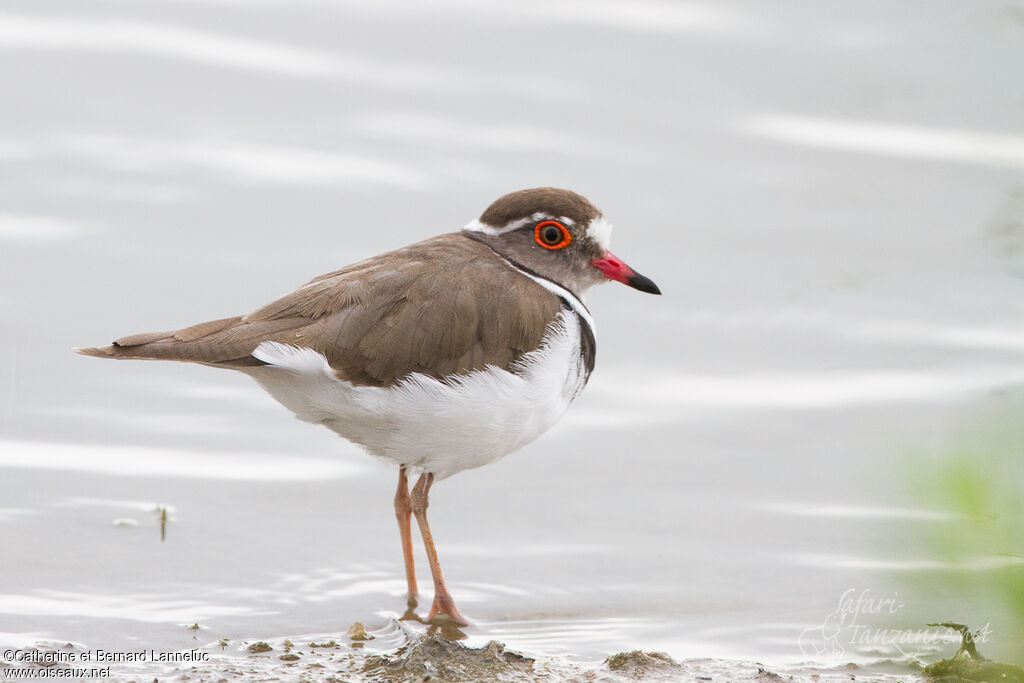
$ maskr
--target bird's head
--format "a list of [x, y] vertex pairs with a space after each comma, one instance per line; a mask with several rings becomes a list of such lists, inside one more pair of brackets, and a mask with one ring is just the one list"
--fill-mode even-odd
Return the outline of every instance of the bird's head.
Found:
[[476, 220], [463, 229], [471, 237], [486, 244], [514, 265], [558, 284], [579, 295], [591, 286], [609, 280], [616, 280], [646, 293], [661, 294], [660, 290], [652, 280], [638, 273], [608, 250], [612, 226], [598, 209], [584, 197], [572, 191], [553, 188], [536, 188], [513, 192], [498, 199]]

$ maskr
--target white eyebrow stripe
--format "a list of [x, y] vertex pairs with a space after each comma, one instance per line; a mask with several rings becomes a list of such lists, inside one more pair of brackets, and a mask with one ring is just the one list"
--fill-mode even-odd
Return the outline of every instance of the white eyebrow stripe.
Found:
[[500, 235], [526, 226], [527, 225], [545, 220], [550, 220], [557, 221], [569, 227], [576, 225], [574, 221], [567, 217], [556, 217], [543, 212], [537, 212], [528, 217], [519, 219], [511, 222], [499, 228], [483, 223], [478, 219], [470, 222], [462, 229], [476, 232], [480, 232], [492, 236]]
[[482, 223], [477, 219], [475, 219], [463, 227], [463, 230], [474, 232], [478, 232], [494, 236], [500, 234], [500, 231], [492, 226]]

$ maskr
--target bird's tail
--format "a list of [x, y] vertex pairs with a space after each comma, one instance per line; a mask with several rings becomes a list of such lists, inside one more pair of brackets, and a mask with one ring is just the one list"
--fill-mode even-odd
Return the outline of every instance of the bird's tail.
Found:
[[243, 322], [241, 316], [197, 324], [181, 330], [130, 335], [116, 340], [107, 346], [90, 348], [74, 348], [77, 353], [87, 356], [102, 358], [164, 360], [200, 363], [233, 367], [264, 364], [249, 355], [256, 344], [246, 335], [232, 334]]

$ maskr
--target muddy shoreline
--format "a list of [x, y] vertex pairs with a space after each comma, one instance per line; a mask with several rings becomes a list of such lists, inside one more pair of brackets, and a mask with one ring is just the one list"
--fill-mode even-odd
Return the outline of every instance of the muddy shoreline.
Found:
[[219, 681], [241, 679], [248, 681], [300, 681], [332, 683], [358, 681], [386, 683], [496, 681], [529, 683], [555, 681], [755, 681], [759, 682], [886, 681], [925, 680], [910, 666], [903, 664], [872, 671], [850, 664], [832, 668], [782, 668], [755, 662], [708, 658], [677, 661], [665, 653], [638, 650], [618, 652], [598, 662], [572, 662], [565, 658], [534, 656], [510, 648], [494, 639], [477, 648], [447, 638], [439, 632], [421, 633], [394, 620], [378, 631], [369, 631], [357, 623], [348, 632], [330, 636], [280, 638], [235, 642], [219, 639], [173, 657], [153, 656], [123, 657], [117, 662], [93, 662], [91, 673], [57, 672], [84, 666], [80, 660], [93, 650], [73, 643], [40, 645], [24, 662], [8, 666], [48, 670], [34, 672], [37, 676], [125, 681]]

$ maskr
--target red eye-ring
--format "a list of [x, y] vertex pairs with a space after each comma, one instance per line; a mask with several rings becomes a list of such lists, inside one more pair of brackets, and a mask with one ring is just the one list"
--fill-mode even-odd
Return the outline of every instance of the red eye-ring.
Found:
[[536, 225], [535, 232], [535, 241], [541, 246], [547, 249], [552, 250], [562, 249], [571, 243], [571, 236], [568, 230], [561, 223], [554, 221], [544, 221]]

